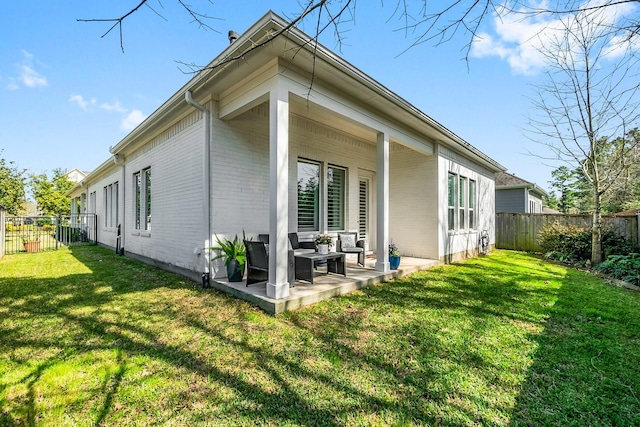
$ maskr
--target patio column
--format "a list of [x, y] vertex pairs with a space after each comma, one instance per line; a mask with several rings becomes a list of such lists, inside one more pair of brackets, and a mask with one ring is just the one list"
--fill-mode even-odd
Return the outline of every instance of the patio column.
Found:
[[269, 123], [270, 179], [270, 203], [269, 226], [270, 241], [269, 250], [269, 270], [266, 291], [268, 297], [277, 299], [289, 296], [288, 269], [288, 215], [289, 211], [288, 198], [289, 160], [289, 115], [288, 90], [279, 83], [270, 91]]
[[390, 269], [388, 258], [389, 230], [389, 134], [380, 132], [377, 136], [377, 165], [376, 169], [377, 205], [377, 221], [376, 228], [377, 232], [376, 239], [376, 261], [375, 270], [381, 272], [388, 272]]

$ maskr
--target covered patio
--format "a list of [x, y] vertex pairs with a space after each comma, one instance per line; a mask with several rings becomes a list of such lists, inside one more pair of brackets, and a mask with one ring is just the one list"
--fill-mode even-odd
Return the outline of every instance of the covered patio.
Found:
[[277, 314], [298, 309], [336, 296], [343, 295], [362, 288], [382, 283], [439, 265], [439, 261], [431, 259], [404, 257], [398, 269], [382, 272], [375, 269], [375, 258], [368, 257], [365, 262], [365, 267], [359, 266], [354, 258], [347, 257], [347, 273], [346, 277], [336, 274], [326, 274], [326, 267], [319, 267], [315, 275], [313, 284], [297, 279], [294, 287], [290, 287], [288, 296], [284, 298], [274, 298], [267, 296], [267, 287], [266, 282], [246, 286], [246, 281], [238, 282], [230, 282], [225, 278], [212, 280], [211, 286], [234, 297], [250, 302], [270, 314]]

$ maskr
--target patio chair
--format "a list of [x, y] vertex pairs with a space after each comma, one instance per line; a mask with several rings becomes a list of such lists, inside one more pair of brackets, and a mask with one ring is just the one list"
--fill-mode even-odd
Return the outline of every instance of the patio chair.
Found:
[[265, 243], [261, 241], [250, 241], [244, 240], [244, 244], [246, 249], [247, 261], [247, 273], [246, 286], [256, 283], [263, 282], [268, 280], [268, 267], [269, 269], [268, 255], [266, 249]]
[[345, 232], [341, 233], [338, 233], [338, 238], [336, 242], [336, 252], [343, 252], [347, 254], [357, 254], [357, 263], [364, 267], [365, 265], [365, 240], [357, 240], [357, 232]]
[[[268, 273], [269, 265], [267, 245], [268, 245], [268, 234], [259, 234], [259, 241], [244, 241], [247, 252], [247, 286], [256, 283], [268, 281]], [[293, 250], [288, 250], [288, 280], [290, 287], [294, 287], [295, 281], [295, 259]]]

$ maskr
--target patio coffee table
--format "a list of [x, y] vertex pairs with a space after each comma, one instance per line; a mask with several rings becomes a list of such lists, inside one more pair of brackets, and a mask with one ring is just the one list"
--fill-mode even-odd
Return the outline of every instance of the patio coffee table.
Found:
[[346, 277], [345, 253], [339, 252], [331, 252], [327, 254], [311, 253], [296, 255], [295, 258], [295, 273], [296, 279], [304, 280], [313, 284], [314, 272], [314, 266], [317, 261], [327, 261], [327, 273], [333, 273], [340, 274]]

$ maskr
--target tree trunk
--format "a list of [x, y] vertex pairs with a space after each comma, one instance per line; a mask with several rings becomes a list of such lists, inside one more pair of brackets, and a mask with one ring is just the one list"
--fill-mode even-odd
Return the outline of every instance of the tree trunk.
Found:
[[593, 214], [592, 235], [592, 250], [591, 261], [594, 266], [602, 262], [603, 261], [602, 248], [602, 229], [601, 206], [601, 195], [597, 188], [594, 192], [594, 203], [595, 205]]

